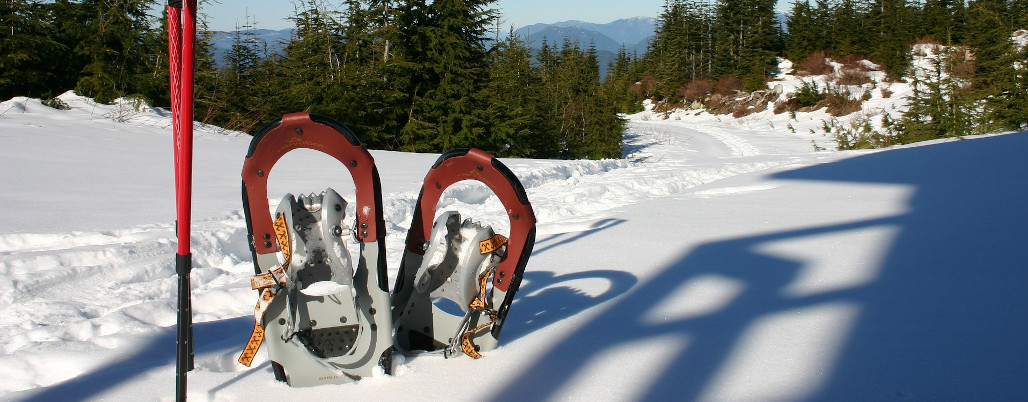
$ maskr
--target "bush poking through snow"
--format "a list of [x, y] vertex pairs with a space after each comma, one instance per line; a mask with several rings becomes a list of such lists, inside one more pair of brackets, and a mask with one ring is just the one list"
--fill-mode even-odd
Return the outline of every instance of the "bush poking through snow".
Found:
[[823, 129], [826, 135], [830, 135], [835, 138], [838, 150], [870, 149], [888, 147], [897, 143], [896, 138], [890, 133], [877, 130], [872, 123], [870, 118], [865, 117], [846, 124], [841, 124], [835, 118], [825, 122]]
[[59, 110], [69, 110], [72, 108], [68, 104], [59, 98], [55, 97], [41, 101], [41, 103], [46, 106]]
[[826, 51], [820, 50], [812, 53], [803, 60], [796, 69], [796, 76], [821, 75], [829, 74], [833, 71], [832, 67], [828, 62]]

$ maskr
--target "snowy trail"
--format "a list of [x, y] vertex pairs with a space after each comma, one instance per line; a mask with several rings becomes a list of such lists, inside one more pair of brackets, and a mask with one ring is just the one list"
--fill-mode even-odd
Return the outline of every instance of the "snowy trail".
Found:
[[[190, 375], [191, 400], [264, 400], [271, 392], [297, 399], [381, 399], [383, 395], [422, 395], [429, 399], [629, 400], [678, 398], [763, 400], [933, 398], [957, 395], [1012, 400], [1018, 389], [988, 378], [1024, 377], [1023, 363], [994, 356], [1023, 356], [1021, 342], [1002, 333], [1023, 333], [1025, 324], [990, 306], [1028, 307], [1019, 269], [1024, 252], [1016, 242], [1024, 223], [1023, 162], [1009, 150], [1023, 149], [1024, 133], [993, 142], [976, 140], [889, 151], [815, 152], [812, 117], [729, 120], [689, 111], [665, 116], [645, 111], [630, 118], [622, 159], [594, 161], [504, 159], [526, 187], [539, 221], [538, 241], [499, 348], [480, 360], [423, 356], [399, 358], [395, 376], [368, 378], [357, 384], [299, 389], [276, 383], [263, 351], [250, 369], [234, 362], [251, 329], [254, 294], [247, 281], [253, 271], [239, 196], [239, 169], [250, 137], [201, 130], [196, 142], [192, 248], [197, 367]], [[132, 111], [65, 94], [72, 111], [57, 111], [25, 98], [0, 103], [0, 170], [1, 204], [8, 208], [0, 223], [0, 385], [0, 400], [168, 400], [173, 393], [175, 301], [171, 150], [166, 116], [155, 110]], [[422, 178], [437, 155], [372, 151], [382, 176], [390, 278], [394, 278]], [[271, 206], [285, 193], [318, 192], [330, 185], [352, 200], [352, 186], [344, 169], [312, 152], [284, 157], [269, 177]], [[507, 231], [501, 204], [480, 183], [461, 182], [447, 190], [439, 204]], [[967, 381], [940, 380], [917, 365], [919, 338], [931, 339], [933, 364], [944, 376], [963, 371], [954, 361], [998, 368]], [[983, 349], [964, 335], [983, 329], [989, 347]], [[945, 299], [924, 298], [935, 286], [946, 289]], [[903, 361], [868, 353], [884, 347]], [[954, 178], [974, 192], [952, 192]], [[979, 242], [969, 249], [953, 232]], [[477, 387], [467, 387], [468, 373], [475, 373]], [[652, 372], [654, 376], [624, 376], [625, 372]], [[850, 378], [868, 379], [871, 385], [850, 383]]]
[[[97, 358], [75, 362], [68, 370], [45, 373], [39, 370], [23, 370], [0, 388], [4, 392], [47, 386], [96, 367], [118, 355], [113, 348], [125, 336], [149, 336], [174, 324], [175, 276], [170, 257], [174, 252], [173, 225], [145, 222], [167, 203], [159, 182], [171, 171], [159, 169], [127, 180], [137, 185], [103, 188], [109, 199], [144, 196], [131, 216], [145, 218], [139, 224], [126, 227], [110, 226], [97, 231], [25, 232], [26, 216], [0, 234], [0, 330], [5, 356], [1, 358], [9, 367], [29, 367], [34, 355], [67, 347], [91, 351]], [[767, 156], [740, 137], [717, 128], [635, 120], [628, 128], [625, 159], [594, 161], [507, 161], [526, 187], [538, 216], [540, 239], [585, 230], [611, 217], [610, 212], [642, 201], [662, 197], [730, 177], [796, 162], [793, 157]], [[197, 323], [247, 316], [253, 296], [245, 282], [252, 269], [245, 241], [245, 223], [235, 202], [221, 204], [222, 215], [212, 217], [212, 201], [221, 200], [238, 185], [237, 163], [215, 162], [228, 150], [243, 149], [250, 138], [209, 135], [198, 138], [198, 187], [194, 192], [203, 219], [194, 223], [194, 313]], [[122, 124], [103, 120], [124, 110], [97, 112], [102, 106], [81, 98], [71, 98], [72, 112], [111, 125], [113, 132], [131, 132], [138, 126], [151, 133], [133, 140], [152, 143], [133, 165], [165, 152], [162, 117], [140, 113], [143, 117], [128, 116]], [[385, 196], [390, 268], [398, 267], [403, 241], [417, 195], [417, 181], [403, 184], [387, 183]], [[468, 182], [451, 187], [440, 202], [440, 211], [450, 206], [507, 231], [500, 202], [478, 183]], [[49, 139], [58, 143], [77, 141], [70, 126], [74, 119], [24, 99], [8, 108], [23, 112], [5, 123], [48, 127], [62, 133]], [[93, 154], [70, 155], [35, 166], [39, 159], [21, 158], [17, 163], [22, 170], [56, 172], [35, 183], [19, 179], [14, 184], [24, 189], [59, 187], [64, 178], [58, 173], [97, 156]], [[307, 190], [329, 182], [325, 176], [311, 175], [303, 160], [285, 160], [273, 175]], [[63, 210], [61, 217], [80, 216], [57, 224], [55, 228], [95, 226], [87, 209], [101, 208], [94, 203], [77, 204], [74, 196], [54, 208]], [[117, 163], [98, 165], [97, 177], [121, 177]], [[374, 152], [381, 166], [402, 163], [395, 153]], [[214, 145], [217, 156], [203, 149]], [[269, 195], [276, 204], [280, 195]], [[108, 225], [125, 219], [106, 220]]]

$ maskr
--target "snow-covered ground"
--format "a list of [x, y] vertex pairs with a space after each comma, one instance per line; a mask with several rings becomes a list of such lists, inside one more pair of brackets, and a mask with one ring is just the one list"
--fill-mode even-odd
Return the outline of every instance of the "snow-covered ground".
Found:
[[[420, 356], [400, 360], [394, 374], [345, 385], [293, 389], [275, 380], [263, 350], [251, 369], [234, 362], [250, 333], [255, 295], [247, 283], [252, 270], [240, 200], [240, 170], [250, 137], [199, 126], [195, 143], [193, 281], [197, 368], [189, 374], [189, 398], [196, 400], [558, 400], [1016, 400], [1028, 398], [1028, 318], [1028, 247], [1024, 247], [1028, 222], [1028, 133], [929, 143], [878, 151], [816, 152], [811, 144], [828, 139], [807, 129], [818, 124], [814, 114], [750, 116], [739, 120], [690, 111], [663, 115], [646, 112], [631, 116], [623, 160], [585, 161], [504, 160], [525, 184], [539, 220], [538, 241], [497, 349], [479, 360]], [[173, 175], [169, 118], [159, 110], [99, 105], [69, 93], [61, 97], [73, 108], [62, 112], [23, 97], [0, 103], [0, 375], [0, 400], [168, 400], [174, 397], [175, 304]], [[421, 180], [437, 155], [373, 151], [383, 181], [390, 276], [394, 277]], [[273, 204], [286, 192], [318, 192], [330, 185], [352, 200], [347, 171], [319, 153], [298, 151], [283, 159], [270, 177]], [[440, 204], [506, 229], [500, 204], [475, 183], [448, 190]]]

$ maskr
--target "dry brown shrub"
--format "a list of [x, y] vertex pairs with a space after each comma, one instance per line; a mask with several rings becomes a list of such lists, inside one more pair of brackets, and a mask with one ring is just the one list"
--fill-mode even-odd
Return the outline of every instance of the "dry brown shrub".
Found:
[[713, 92], [714, 84], [712, 81], [704, 79], [690, 81], [681, 87], [679, 91], [683, 99], [687, 101], [702, 101]]
[[737, 78], [732, 76], [728, 76], [720, 79], [716, 82], [715, 89], [716, 93], [725, 96], [730, 96], [742, 90], [743, 88], [742, 82]]
[[832, 69], [827, 60], [827, 54], [823, 49], [812, 53], [805, 58], [799, 65], [796, 70], [797, 71], [796, 76], [812, 75], [822, 75], [830, 73]]
[[779, 114], [783, 113], [787, 111], [793, 111], [797, 110], [800, 106], [795, 96], [791, 95], [784, 100], [776, 102], [773, 110], [774, 114]]
[[841, 60], [841, 67], [835, 76], [833, 81], [840, 85], [863, 85], [873, 82], [867, 73], [871, 71], [863, 61], [866, 59], [855, 55], [850, 55]]
[[647, 75], [633, 85], [631, 89], [632, 94], [638, 98], [650, 98], [651, 95], [656, 85], [657, 79], [651, 75]]
[[748, 115], [766, 110], [768, 102], [759, 102], [755, 103], [747, 102], [741, 102], [735, 106], [735, 107], [731, 115], [735, 118], [743, 117]]
[[866, 72], [855, 69], [849, 69], [843, 68], [838, 75], [835, 76], [833, 81], [840, 85], [862, 85], [871, 83], [872, 81]]
[[862, 100], [851, 98], [849, 93], [845, 91], [830, 91], [826, 96], [815, 108], [825, 107], [828, 114], [835, 117], [847, 115], [861, 110]]

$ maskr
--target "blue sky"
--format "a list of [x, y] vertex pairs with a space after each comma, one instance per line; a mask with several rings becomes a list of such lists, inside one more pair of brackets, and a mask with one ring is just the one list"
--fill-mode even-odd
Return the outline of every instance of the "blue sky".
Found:
[[[569, 20], [579, 20], [598, 23], [605, 23], [619, 19], [639, 16], [656, 17], [661, 11], [665, 0], [499, 0], [494, 7], [501, 10], [505, 18], [504, 25], [505, 29], [511, 25], [518, 27], [535, 23], [550, 23]], [[269, 29], [283, 29], [293, 27], [285, 18], [293, 13], [293, 2], [288, 0], [210, 0], [207, 5], [201, 6], [201, 11], [209, 15], [208, 19], [211, 29], [223, 31], [235, 30], [236, 25], [245, 25], [247, 16], [256, 19], [258, 28]]]

